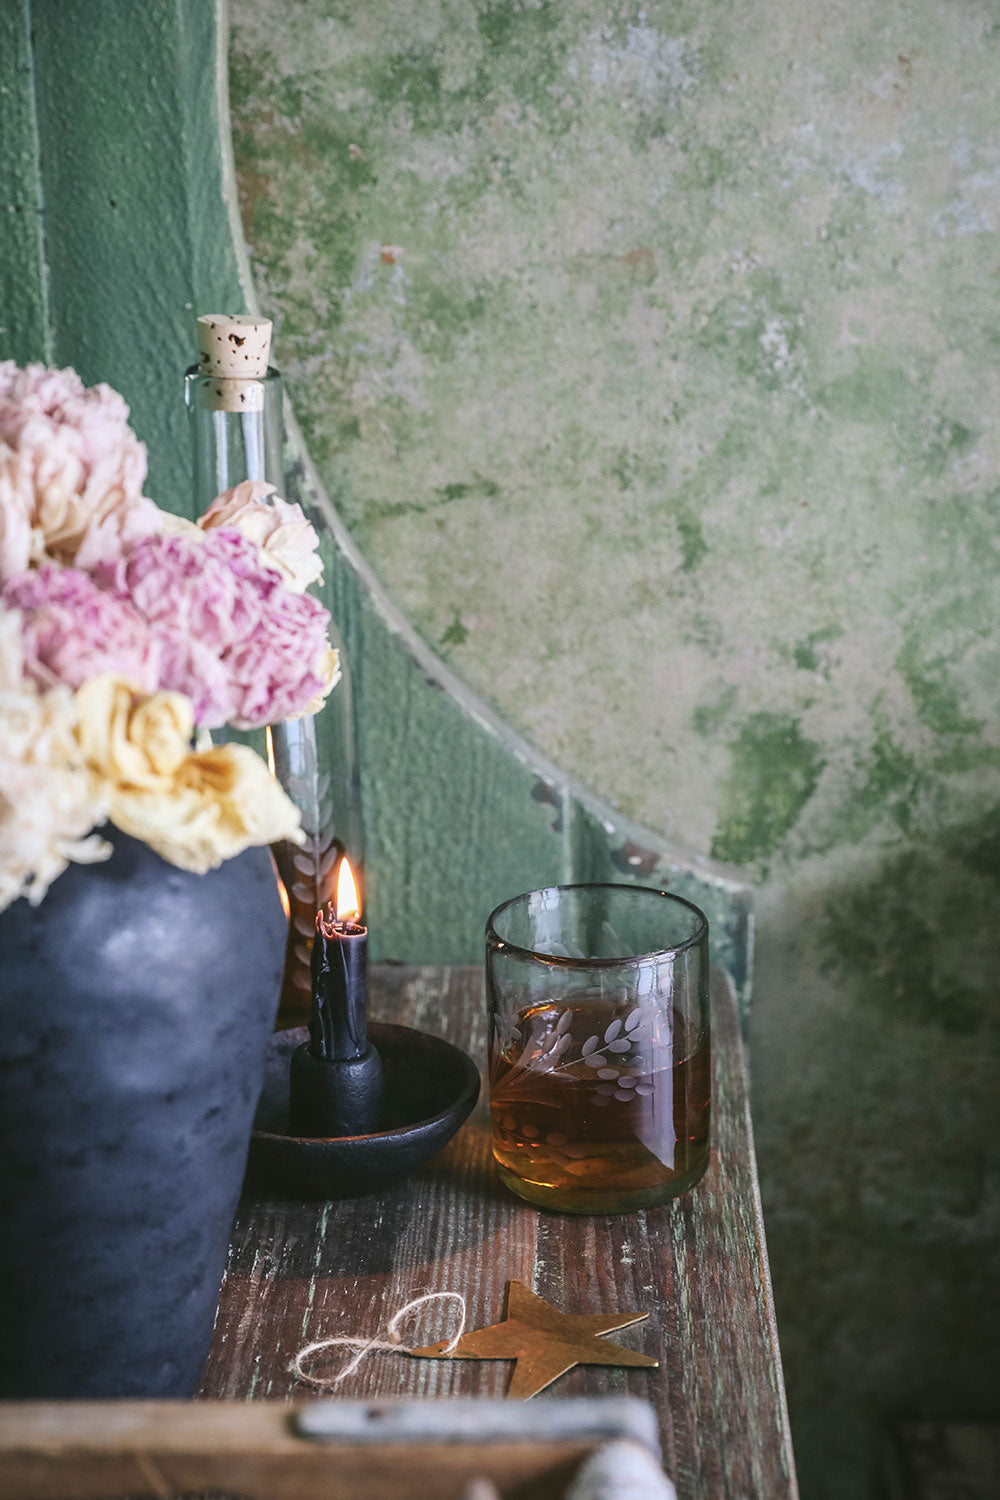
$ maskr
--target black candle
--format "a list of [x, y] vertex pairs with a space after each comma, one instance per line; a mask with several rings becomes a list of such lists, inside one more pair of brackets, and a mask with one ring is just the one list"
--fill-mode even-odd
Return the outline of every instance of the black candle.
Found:
[[317, 913], [311, 963], [312, 985], [312, 1002], [309, 1025], [311, 1054], [318, 1058], [344, 1060], [362, 1057], [367, 1047], [366, 1003], [367, 997], [367, 929], [358, 923], [338, 920], [331, 905]]
[[379, 1128], [382, 1092], [382, 1066], [377, 1052], [367, 1040], [367, 929], [360, 922], [359, 901], [348, 861], [341, 861], [335, 909], [332, 903], [317, 913], [311, 963], [312, 995], [309, 1029], [310, 1041], [297, 1048], [291, 1057], [290, 1110], [292, 1133], [302, 1136], [329, 1137], [367, 1133]]

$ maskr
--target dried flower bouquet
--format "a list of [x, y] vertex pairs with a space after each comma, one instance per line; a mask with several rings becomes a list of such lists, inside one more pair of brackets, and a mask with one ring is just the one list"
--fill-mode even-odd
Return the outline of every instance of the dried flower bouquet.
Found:
[[239, 744], [212, 745], [208, 731], [226, 724], [246, 730], [316, 711], [340, 676], [339, 660], [326, 637], [331, 616], [305, 589], [322, 574], [316, 534], [299, 507], [282, 501], [271, 486], [245, 483], [217, 498], [196, 525], [162, 510], [143, 494], [147, 452], [130, 428], [125, 401], [106, 384], [87, 389], [74, 371], [0, 363], [0, 911], [22, 895], [36, 905], [68, 863], [107, 859], [112, 847], [96, 830], [109, 821], [182, 869], [202, 873], [250, 846], [301, 839], [298, 812], [255, 752]]

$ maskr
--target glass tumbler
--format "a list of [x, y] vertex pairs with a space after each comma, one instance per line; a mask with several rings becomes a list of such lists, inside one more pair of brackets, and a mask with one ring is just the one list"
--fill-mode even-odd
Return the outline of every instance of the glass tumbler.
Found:
[[598, 884], [546, 888], [510, 899], [491, 914], [486, 929], [486, 968], [490, 1031], [489, 1079], [493, 1151], [502, 1181], [523, 1199], [546, 1208], [582, 1213], [626, 1212], [666, 1201], [691, 1187], [703, 1175], [709, 1160], [710, 1064], [708, 922], [698, 907], [665, 891], [633, 886]]

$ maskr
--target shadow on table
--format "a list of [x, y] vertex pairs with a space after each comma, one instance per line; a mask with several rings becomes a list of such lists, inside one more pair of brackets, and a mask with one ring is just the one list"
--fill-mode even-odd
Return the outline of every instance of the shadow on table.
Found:
[[307, 1200], [284, 1194], [248, 1174], [233, 1229], [227, 1275], [244, 1275], [260, 1268], [262, 1254], [279, 1258], [283, 1278], [349, 1275], [362, 1261], [369, 1275], [402, 1270], [428, 1263], [440, 1254], [445, 1237], [451, 1253], [475, 1246], [520, 1215], [534, 1215], [535, 1211], [505, 1190], [495, 1176], [487, 1127], [473, 1118], [429, 1165], [374, 1192], [331, 1201]]

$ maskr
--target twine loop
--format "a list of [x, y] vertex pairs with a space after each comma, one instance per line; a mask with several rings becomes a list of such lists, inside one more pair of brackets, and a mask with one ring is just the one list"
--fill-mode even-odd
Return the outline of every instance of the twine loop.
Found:
[[[378, 1333], [369, 1339], [347, 1336], [333, 1337], [312, 1342], [300, 1349], [291, 1362], [289, 1369], [301, 1381], [318, 1389], [333, 1389], [356, 1370], [367, 1355], [375, 1349], [408, 1354], [414, 1352], [413, 1348], [402, 1343], [399, 1324], [417, 1308], [438, 1301], [447, 1300], [458, 1304], [460, 1317], [459, 1326], [452, 1338], [442, 1347], [441, 1354], [451, 1353], [456, 1347], [465, 1329], [467, 1312], [465, 1298], [455, 1291], [438, 1291], [417, 1296], [396, 1311], [386, 1325], [387, 1339], [382, 1339]], [[303, 1365], [310, 1356], [335, 1347], [354, 1348], [355, 1354], [335, 1376], [319, 1376], [311, 1374]]]

